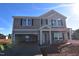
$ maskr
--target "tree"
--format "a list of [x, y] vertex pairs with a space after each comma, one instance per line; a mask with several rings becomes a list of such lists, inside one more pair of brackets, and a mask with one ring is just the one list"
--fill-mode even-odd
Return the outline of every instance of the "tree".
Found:
[[5, 35], [0, 33], [0, 39], [5, 39], [7, 37]]
[[12, 35], [10, 34], [8, 34], [8, 38], [11, 39], [12, 37]]
[[72, 39], [76, 39], [79, 40], [79, 29], [77, 29], [77, 31], [76, 29], [72, 35]]

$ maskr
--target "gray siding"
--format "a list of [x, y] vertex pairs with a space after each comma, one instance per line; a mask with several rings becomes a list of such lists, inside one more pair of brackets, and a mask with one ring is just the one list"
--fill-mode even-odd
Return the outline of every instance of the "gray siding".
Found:
[[[64, 27], [60, 27], [60, 28], [54, 28], [52, 27], [52, 31], [66, 31], [66, 20], [65, 21], [66, 17], [58, 13], [58, 12], [56, 12], [57, 11], [52, 10], [38, 17], [31, 17], [31, 16], [14, 16], [13, 19], [15, 21], [13, 22], [13, 33], [39, 33], [37, 31], [35, 32], [35, 31], [27, 31], [27, 30], [26, 31], [14, 31], [14, 29], [37, 29], [40, 30], [39, 28], [44, 25], [46, 25], [46, 19], [51, 20], [51, 19], [55, 19], [55, 20], [59, 18], [61, 18], [61, 20], [63, 20], [63, 23], [64, 23]], [[22, 18], [30, 18], [33, 19], [33, 26], [21, 26], [21, 20]], [[41, 20], [43, 20], [41, 21]], [[42, 22], [42, 23], [41, 23]], [[42, 25], [41, 25], [42, 24]]]
[[52, 13], [52, 15], [47, 17], [49, 20], [54, 19], [52, 20], [57, 20], [59, 17], [63, 22], [65, 28], [66, 26], [66, 17], [61, 16], [61, 15], [56, 13], [56, 14], [53, 15]]
[[14, 20], [13, 24], [13, 28], [20, 27], [21, 26], [20, 22], [21, 24], [20, 18], [15, 18], [12, 20]]
[[40, 19], [33, 19], [33, 26], [40, 27]]
[[33, 25], [31, 26], [22, 26], [21, 23], [21, 19], [23, 18], [14, 18], [13, 21], [14, 19], [13, 25], [13, 29], [35, 29], [40, 28], [40, 19], [34, 19], [36, 18], [33, 19], [32, 17], [33, 21]]

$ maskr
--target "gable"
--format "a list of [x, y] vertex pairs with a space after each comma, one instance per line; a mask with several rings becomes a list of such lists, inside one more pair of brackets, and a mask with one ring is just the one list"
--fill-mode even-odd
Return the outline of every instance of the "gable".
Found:
[[40, 16], [40, 17], [45, 18], [51, 19], [49, 18], [53, 19], [51, 18], [57, 18], [66, 19], [66, 17], [65, 16], [61, 14], [56, 11], [52, 10], [51, 10], [46, 13]]
[[50, 15], [46, 18], [51, 19], [59, 19], [59, 18], [64, 20], [64, 19], [68, 18], [58, 13], [55, 13]]
[[51, 10], [41, 15], [40, 17], [48, 17], [50, 15], [55, 13], [55, 11], [53, 10]]

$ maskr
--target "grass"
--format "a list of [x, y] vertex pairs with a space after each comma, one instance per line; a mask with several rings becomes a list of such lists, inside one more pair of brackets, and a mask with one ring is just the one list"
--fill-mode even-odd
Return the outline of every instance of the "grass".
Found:
[[12, 40], [13, 39], [6, 39], [8, 40], [3, 39], [1, 40], [0, 41], [0, 51], [4, 51], [9, 49], [13, 47]]
[[3, 45], [0, 45], [1, 52], [2, 51], [6, 50], [5, 49]]

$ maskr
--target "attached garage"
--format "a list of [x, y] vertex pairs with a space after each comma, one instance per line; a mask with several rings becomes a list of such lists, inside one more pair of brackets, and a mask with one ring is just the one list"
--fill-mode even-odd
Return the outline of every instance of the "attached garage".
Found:
[[15, 43], [16, 41], [16, 46], [24, 47], [23, 46], [25, 47], [31, 45], [39, 43], [38, 42], [38, 35], [34, 34], [15, 34], [15, 39], [16, 39]]

